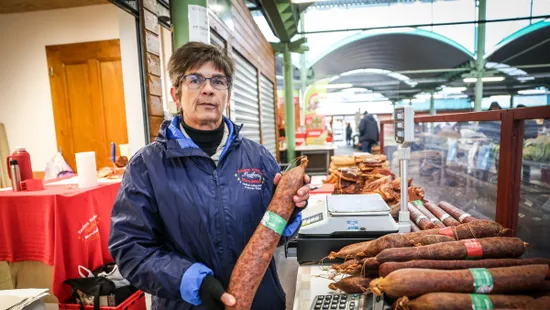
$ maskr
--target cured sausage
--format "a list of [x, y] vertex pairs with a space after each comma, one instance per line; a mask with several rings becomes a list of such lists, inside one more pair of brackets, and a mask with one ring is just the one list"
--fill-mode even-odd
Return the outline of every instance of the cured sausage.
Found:
[[423, 202], [421, 200], [417, 200], [412, 202], [413, 205], [424, 215], [437, 227], [440, 228], [445, 228], [446, 226], [445, 224], [441, 222], [438, 218], [427, 209], [424, 206]]
[[[544, 258], [532, 258], [528, 259], [493, 259], [471, 260], [416, 260], [404, 262], [388, 262], [384, 263], [379, 266], [379, 273], [380, 277], [385, 277], [394, 271], [402, 269], [411, 268], [433, 269], [448, 270], [474, 268], [490, 268], [541, 264], [550, 265], [550, 259]], [[550, 280], [550, 273], [547, 272], [546, 279]]]
[[365, 249], [357, 254], [357, 258], [367, 257], [371, 257], [376, 255], [384, 249], [389, 248], [395, 248], [408, 247], [413, 246], [406, 234], [393, 233], [381, 237], [369, 243]]
[[407, 297], [403, 297], [396, 301], [395, 310], [452, 310], [475, 309], [541, 309], [534, 298], [528, 296], [514, 295], [492, 295], [472, 294], [450, 293], [429, 293], [412, 300]]
[[451, 226], [456, 226], [460, 225], [460, 222], [455, 219], [450, 215], [442, 209], [436, 205], [430, 202], [424, 202], [424, 207], [438, 218], [444, 225], [448, 227]]
[[350, 277], [346, 277], [337, 282], [329, 284], [329, 288], [336, 291], [339, 290], [349, 294], [357, 293], [361, 293], [366, 291], [372, 279], [361, 277], [363, 276], [352, 276]]
[[300, 165], [284, 173], [279, 182], [273, 197], [262, 220], [239, 257], [232, 272], [228, 290], [228, 292], [236, 298], [236, 304], [229, 309], [250, 309], [257, 290], [268, 266], [272, 259], [273, 253], [276, 248], [282, 233], [295, 207], [293, 199], [294, 196], [303, 184], [304, 176], [308, 161], [306, 157], [302, 157]]
[[463, 211], [449, 203], [444, 201], [443, 201], [439, 203], [439, 207], [451, 215], [457, 220], [461, 223], [466, 223], [478, 220], [478, 219]]
[[413, 222], [417, 224], [420, 229], [424, 230], [436, 228], [435, 224], [430, 221], [430, 219], [421, 213], [413, 204], [409, 202], [408, 205], [408, 209], [410, 213], [410, 218]]
[[528, 265], [497, 268], [476, 268], [456, 270], [414, 269], [416, 268], [397, 270], [384, 277], [373, 280], [370, 284], [371, 291], [377, 295], [385, 294], [393, 298], [398, 298], [404, 296], [413, 297], [434, 292], [446, 292], [492, 294], [501, 294], [533, 290], [541, 286], [548, 270], [548, 265]]
[[353, 244], [346, 246], [342, 248], [337, 252], [332, 251], [328, 256], [329, 259], [332, 260], [336, 258], [341, 258], [346, 259], [354, 257], [357, 253], [361, 252], [367, 247], [369, 243], [373, 241], [374, 240], [369, 240], [371, 241], [367, 241]]
[[526, 245], [520, 238], [496, 237], [492, 238], [474, 239], [463, 240], [410, 248], [392, 248], [381, 251], [375, 258], [379, 263], [391, 262], [400, 262], [421, 259], [452, 260], [471, 258], [517, 258], [524, 254]]
[[416, 246], [423, 246], [428, 245], [445, 242], [449, 242], [456, 241], [452, 238], [447, 236], [441, 235], [427, 235], [429, 236], [424, 236], [417, 238], [411, 240], [411, 244], [412, 243]]

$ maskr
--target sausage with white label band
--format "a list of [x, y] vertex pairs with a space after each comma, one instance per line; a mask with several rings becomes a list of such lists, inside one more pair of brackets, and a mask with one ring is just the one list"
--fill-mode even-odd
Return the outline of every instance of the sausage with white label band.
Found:
[[455, 219], [450, 215], [442, 209], [436, 205], [430, 202], [424, 202], [424, 207], [438, 218], [444, 225], [448, 227], [451, 226], [456, 226], [460, 225], [460, 222]]
[[417, 224], [420, 229], [425, 230], [436, 228], [436, 225], [429, 219], [418, 210], [413, 204], [409, 202], [408, 205], [408, 209], [410, 213], [410, 219]]
[[447, 226], [442, 222], [424, 206], [422, 201], [418, 200], [413, 202], [413, 205], [424, 215], [437, 227], [440, 228], [444, 228]]
[[449, 203], [444, 201], [443, 201], [439, 203], [439, 207], [451, 215], [457, 220], [461, 223], [466, 223], [474, 221], [477, 221], [478, 219], [463, 211]]

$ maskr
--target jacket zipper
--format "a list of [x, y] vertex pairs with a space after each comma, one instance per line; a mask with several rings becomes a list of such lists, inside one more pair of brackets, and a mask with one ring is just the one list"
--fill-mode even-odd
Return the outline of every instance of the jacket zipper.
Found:
[[225, 214], [221, 197], [221, 191], [218, 176], [217, 171], [215, 168], [213, 172], [213, 177], [216, 184], [216, 196], [218, 201], [219, 217], [220, 223], [222, 230], [222, 244], [223, 242], [222, 265], [224, 265], [225, 264], [226, 258], [228, 255], [227, 236], [226, 231]]

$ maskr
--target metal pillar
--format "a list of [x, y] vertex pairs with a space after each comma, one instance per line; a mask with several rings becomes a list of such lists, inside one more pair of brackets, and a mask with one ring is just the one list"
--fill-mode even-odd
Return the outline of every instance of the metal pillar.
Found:
[[514, 96], [512, 93], [510, 96], [510, 108], [513, 108], [514, 107], [513, 102]]
[[550, 105], [550, 95], [547, 95], [547, 105]]
[[187, 0], [183, 1], [171, 1], [171, 21], [173, 32], [174, 46], [174, 50], [180, 47], [189, 41], [189, 23], [188, 14], [189, 5], [196, 5], [201, 6], [207, 8], [207, 0]]
[[286, 140], [287, 158], [287, 162], [291, 162], [295, 157], [295, 118], [293, 96], [293, 81], [291, 55], [288, 42], [284, 44], [283, 61], [284, 78], [285, 110], [285, 134]]
[[430, 101], [430, 115], [436, 115], [435, 105], [434, 92], [431, 92]]
[[[301, 125], [305, 127], [305, 118], [307, 107], [308, 102], [305, 102], [306, 98], [307, 75], [308, 71], [307, 64], [307, 52], [303, 52], [300, 56], [300, 72], [301, 92], [302, 110]], [[305, 28], [304, 11], [300, 15], [300, 31], [305, 33]], [[305, 34], [301, 36], [305, 39]]]
[[[485, 47], [486, 23], [478, 23], [477, 30], [477, 40], [476, 63], [476, 73], [477, 79], [476, 83], [475, 94], [474, 111], [481, 111], [481, 106], [483, 95], [483, 79], [485, 62], [484, 58], [485, 54]], [[486, 20], [486, 0], [479, 0], [478, 13], [478, 20]]]

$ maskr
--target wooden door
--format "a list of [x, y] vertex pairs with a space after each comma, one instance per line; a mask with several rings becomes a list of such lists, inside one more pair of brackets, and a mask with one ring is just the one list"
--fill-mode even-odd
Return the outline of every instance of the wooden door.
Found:
[[72, 168], [76, 170], [75, 153], [81, 152], [94, 151], [96, 155], [97, 168], [112, 165], [110, 161], [110, 143], [114, 141], [117, 145], [128, 143], [126, 118], [122, 74], [119, 40], [110, 40], [51, 46], [47, 46], [46, 49], [58, 149], [60, 149], [65, 159]]

